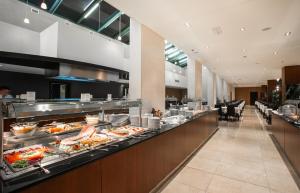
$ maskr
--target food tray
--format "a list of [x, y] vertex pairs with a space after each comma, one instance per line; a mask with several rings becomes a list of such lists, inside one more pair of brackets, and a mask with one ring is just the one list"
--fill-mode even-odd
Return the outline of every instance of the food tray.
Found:
[[[5, 159], [5, 156], [11, 153], [17, 152], [26, 151], [30, 149], [42, 148], [45, 147], [49, 148], [52, 152], [52, 153], [43, 152], [44, 157], [41, 159], [40, 163], [45, 163], [52, 160], [57, 158], [58, 156], [53, 148], [49, 147], [48, 147], [44, 145], [38, 144], [40, 145], [35, 145], [22, 148], [14, 150], [9, 150], [3, 153], [4, 157], [5, 164], [8, 166], [11, 171], [15, 172], [19, 172], [23, 170], [27, 169], [34, 166], [34, 163], [36, 163], [40, 161], [29, 163], [28, 164], [28, 165], [24, 167], [20, 168], [13, 167], [13, 165], [9, 163], [7, 159]], [[25, 160], [28, 161], [30, 160]]]

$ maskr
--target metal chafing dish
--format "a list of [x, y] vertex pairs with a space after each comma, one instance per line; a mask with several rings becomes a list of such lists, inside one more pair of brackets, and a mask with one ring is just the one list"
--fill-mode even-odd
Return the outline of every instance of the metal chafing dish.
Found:
[[[29, 102], [18, 100], [4, 100], [0, 100], [0, 131], [1, 135], [0, 144], [0, 172], [3, 180], [8, 180], [38, 169], [46, 171], [43, 167], [74, 157], [81, 154], [89, 152], [89, 148], [85, 149], [81, 152], [75, 155], [67, 155], [55, 149], [55, 143], [69, 137], [71, 137], [79, 135], [82, 129], [66, 130], [66, 132], [56, 133], [48, 133], [42, 130], [52, 124], [40, 126], [32, 135], [24, 135], [21, 137], [14, 136], [12, 133], [4, 132], [4, 127], [8, 127], [5, 121], [13, 121], [18, 128], [22, 126], [22, 123], [32, 122], [39, 123], [66, 116], [67, 118], [72, 118], [72, 115], [79, 115], [84, 117], [86, 115], [98, 115], [100, 120], [96, 125], [93, 125], [96, 129], [97, 134], [101, 135], [99, 131], [102, 129], [108, 129], [111, 127], [111, 123], [104, 121], [105, 117], [105, 111], [110, 111], [124, 109], [128, 109], [131, 107], [136, 107], [140, 109], [139, 112], [141, 112], [142, 100], [126, 100], [110, 101], [96, 100], [89, 102], [82, 102], [74, 100], [72, 101], [44, 101], [46, 100], [40, 101]], [[37, 145], [53, 148], [55, 150], [51, 159], [47, 160], [47, 162], [43, 162], [39, 161], [35, 166], [19, 170], [13, 170], [8, 163], [3, 161], [4, 151], [5, 146], [5, 153], [7, 149], [11, 149], [13, 154], [16, 148], [20, 148], [33, 147]], [[103, 146], [97, 146], [97, 148], [102, 148]], [[59, 123], [63, 125], [64, 123]]]
[[299, 107], [300, 101], [298, 100], [287, 100], [285, 103], [285, 105], [281, 106], [278, 110], [281, 114], [291, 122], [293, 122], [295, 124], [300, 125], [300, 111]]

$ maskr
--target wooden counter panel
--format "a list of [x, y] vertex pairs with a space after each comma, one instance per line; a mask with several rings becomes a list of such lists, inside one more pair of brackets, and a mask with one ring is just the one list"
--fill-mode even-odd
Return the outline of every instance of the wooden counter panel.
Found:
[[102, 160], [102, 193], [132, 193], [136, 192], [136, 179], [135, 181], [136, 175], [136, 150], [134, 146], [125, 150], [109, 156], [103, 159]]
[[91, 163], [70, 171], [61, 175], [51, 178], [40, 183], [32, 186], [19, 192], [26, 193], [101, 193], [101, 159]]
[[272, 114], [272, 121], [271, 130], [274, 136], [282, 148], [284, 149], [284, 120], [279, 116], [275, 114]]
[[299, 176], [300, 172], [300, 154], [299, 150], [300, 144], [300, 130], [292, 125], [288, 123], [287, 122], [284, 126], [285, 132], [285, 151], [287, 155], [288, 159], [289, 159], [293, 166], [296, 170]]

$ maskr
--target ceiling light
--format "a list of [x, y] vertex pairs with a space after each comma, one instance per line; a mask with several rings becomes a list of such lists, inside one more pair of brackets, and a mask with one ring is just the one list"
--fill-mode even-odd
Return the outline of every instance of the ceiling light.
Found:
[[24, 23], [29, 24], [30, 24], [30, 22], [29, 18], [25, 17], [24, 19]]
[[47, 5], [44, 1], [44, 0], [43, 1], [41, 4], [41, 8], [45, 10], [47, 10]]
[[122, 40], [121, 31], [121, 19], [122, 15], [120, 15], [119, 20], [119, 34], [117, 38], [120, 42]]
[[275, 50], [274, 55], [277, 55], [277, 52]]
[[25, 24], [29, 24], [30, 22], [29, 18], [27, 17], [28, 7], [29, 9], [28, 4], [28, 0], [26, 1], [25, 14], [24, 20], [23, 20]]
[[169, 42], [166, 40], [164, 40], [165, 44], [167, 44]]
[[244, 52], [246, 52], [246, 49], [241, 50]]
[[189, 28], [191, 27], [189, 23], [187, 22], [185, 22], [186, 27]]
[[99, 5], [99, 3], [95, 4], [84, 16], [84, 18], [85, 18], [89, 17], [98, 7]]
[[263, 31], [267, 31], [272, 29], [272, 27], [266, 27], [261, 30]]
[[209, 47], [210, 46], [206, 46], [207, 50]]
[[239, 30], [244, 31], [245, 31], [245, 28], [243, 27]]
[[286, 31], [285, 36], [290, 36], [292, 32], [287, 32]]
[[280, 79], [280, 78], [275, 79], [277, 80], [278, 83]]

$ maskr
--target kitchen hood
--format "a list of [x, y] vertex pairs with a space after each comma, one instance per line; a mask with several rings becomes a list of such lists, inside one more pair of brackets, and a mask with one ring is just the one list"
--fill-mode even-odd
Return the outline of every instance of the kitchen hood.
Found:
[[95, 64], [58, 58], [25, 54], [17, 53], [13, 53], [0, 51], [0, 70], [7, 71], [26, 73], [31, 74], [37, 74], [45, 76], [52, 79], [74, 81], [85, 81], [89, 82], [94, 81], [110, 82], [110, 81], [122, 83], [128, 83], [129, 73], [125, 71]]

